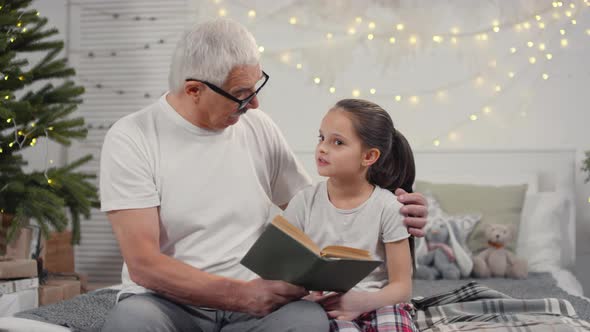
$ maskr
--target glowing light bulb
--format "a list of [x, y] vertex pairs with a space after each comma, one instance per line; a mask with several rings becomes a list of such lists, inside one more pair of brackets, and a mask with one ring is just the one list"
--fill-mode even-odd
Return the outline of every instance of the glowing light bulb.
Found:
[[331, 33], [327, 33], [326, 36], [327, 39], [332, 39], [333, 38], [333, 34]]
[[374, 95], [376, 93], [376, 89], [372, 88], [370, 90], [370, 94]]
[[396, 38], [394, 37], [390, 37], [389, 40], [390, 44], [394, 44], [396, 42]]
[[534, 57], [529, 57], [529, 63], [534, 64], [536, 63], [536, 58]]
[[373, 40], [374, 39], [374, 35], [372, 34], [368, 34], [367, 37], [368, 40]]
[[396, 95], [395, 98], [396, 101], [399, 102], [403, 99], [402, 98], [401, 95]]
[[440, 36], [437, 35], [433, 36], [433, 41], [437, 43], [441, 43], [443, 40], [444, 39]]
[[528, 44], [527, 45], [529, 48], [534, 46], [534, 43], [530, 41], [526, 43]]
[[487, 114], [491, 113], [492, 109], [491, 111], [491, 107], [487, 106], [483, 108], [483, 111], [486, 115]]
[[293, 25], [297, 24], [298, 20], [297, 17], [290, 17], [289, 22], [292, 26]]
[[493, 31], [496, 32], [496, 33], [500, 31], [500, 28], [498, 26], [494, 26], [496, 27], [493, 27]]
[[561, 35], [565, 35], [566, 33], [567, 32], [563, 29], [560, 29], [560, 33]]
[[329, 90], [330, 93], [335, 93], [336, 90], [335, 87], [330, 87]]
[[571, 17], [572, 15], [571, 11], [566, 11], [565, 14], [567, 17]]
[[483, 77], [479, 76], [478, 76], [475, 81], [477, 85], [481, 85], [485, 82], [484, 81]]
[[362, 23], [362, 20], [364, 20], [360, 17], [356, 17], [355, 20], [357, 24], [358, 22], [358, 24]]
[[414, 45], [417, 44], [417, 37], [415, 36], [411, 36], [409, 39], [410, 44]]
[[510, 50], [510, 51], [512, 54], [516, 53], [517, 49], [515, 47], [511, 47]]
[[567, 47], [568, 45], [568, 40], [566, 39], [561, 39], [560, 43], [562, 47]]
[[476, 121], [478, 118], [478, 116], [474, 114], [470, 115], [469, 119], [472, 121]]
[[544, 80], [548, 80], [549, 76], [548, 74], [544, 73], [543, 72], [542, 77]]
[[540, 23], [539, 21], [538, 26], [540, 29], [544, 29], [545, 27], [545, 23], [541, 22]]
[[320, 84], [321, 80], [319, 77], [315, 77], [313, 81], [314, 81], [315, 84]]
[[220, 17], [224, 17], [228, 14], [227, 13], [226, 9], [222, 8], [218, 10], [218, 14]]
[[369, 22], [368, 27], [368, 28], [372, 30], [375, 29], [376, 25], [374, 22]]
[[572, 25], [576, 25], [577, 23], [578, 22], [574, 19], [575, 20], [571, 20]]
[[359, 97], [360, 95], [360, 91], [358, 89], [354, 89], [352, 92], [353, 97]]
[[350, 27], [348, 30], [348, 34], [350, 35], [354, 35], [356, 33], [356, 29], [354, 27]]
[[551, 60], [553, 56], [552, 55], [551, 53], [547, 53], [546, 56], [547, 60]]
[[248, 13], [248, 17], [252, 18], [256, 17], [256, 11], [254, 10], [249, 10]]
[[417, 96], [411, 96], [410, 98], [410, 102], [413, 104], [417, 104], [419, 101], [419, 97]]
[[502, 91], [502, 87], [500, 85], [496, 85], [495, 87], [495, 91], [497, 92], [501, 92]]
[[50, 186], [53, 182], [53, 180], [51, 179], [47, 179], [47, 182]]
[[525, 29], [530, 29], [531, 26], [529, 22], [525, 22], [524, 21], [523, 26]]
[[397, 23], [396, 28], [399, 32], [400, 31], [404, 30], [405, 27], [404, 24], [400, 24], [402, 23], [398, 24]]
[[539, 21], [543, 18], [539, 15], [536, 15], [535, 18], [538, 22]]
[[499, 21], [498, 20], [494, 20], [492, 23], [493, 26], [498, 26], [499, 25]]
[[460, 31], [458, 27], [455, 27], [451, 28], [451, 33], [456, 35], [456, 33], [457, 35]]
[[433, 141], [433, 145], [438, 147], [440, 144], [440, 140], [437, 139]]
[[266, 49], [262, 46], [259, 46], [258, 49], [260, 53], [263, 53], [265, 50]]
[[299, 64], [296, 64], [296, 68], [299, 70], [303, 68], [301, 67], [303, 67], [301, 63], [297, 63]]
[[452, 37], [451, 39], [451, 43], [453, 44], [457, 44], [458, 41], [456, 37]]
[[515, 74], [514, 72], [509, 72], [508, 75], [510, 78], [514, 78]]

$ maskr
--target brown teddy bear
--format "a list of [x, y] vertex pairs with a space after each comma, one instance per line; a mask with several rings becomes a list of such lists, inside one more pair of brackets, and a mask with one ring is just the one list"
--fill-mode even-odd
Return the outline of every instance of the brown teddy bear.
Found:
[[505, 244], [509, 242], [512, 237], [515, 230], [515, 225], [490, 224], [485, 226], [484, 231], [485, 237], [488, 241], [488, 248], [484, 250], [477, 255], [473, 257], [473, 275], [480, 278], [499, 277], [505, 277], [517, 279], [525, 279], [528, 274], [528, 265], [526, 260], [519, 258], [511, 252], [505, 248]]

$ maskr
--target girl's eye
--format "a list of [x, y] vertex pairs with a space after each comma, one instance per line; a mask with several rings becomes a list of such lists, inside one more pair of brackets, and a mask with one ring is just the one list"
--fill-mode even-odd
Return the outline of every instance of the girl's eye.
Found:
[[334, 143], [336, 145], [342, 145], [343, 143], [343, 142], [339, 140], [335, 140]]
[[319, 135], [318, 137], [318, 141], [320, 141], [320, 142], [324, 140], [324, 139], [323, 135]]

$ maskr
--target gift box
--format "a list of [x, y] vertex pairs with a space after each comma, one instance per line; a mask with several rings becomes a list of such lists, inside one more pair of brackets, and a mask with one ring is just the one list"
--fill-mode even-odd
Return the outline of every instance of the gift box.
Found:
[[40, 256], [43, 258], [43, 267], [50, 273], [75, 273], [74, 252], [71, 242], [72, 236], [71, 230], [59, 233], [55, 232], [50, 235], [49, 239], [45, 240], [42, 246], [43, 248]]
[[37, 277], [37, 261], [29, 259], [9, 259], [11, 260], [0, 261], [0, 279], [11, 279], [22, 278]]

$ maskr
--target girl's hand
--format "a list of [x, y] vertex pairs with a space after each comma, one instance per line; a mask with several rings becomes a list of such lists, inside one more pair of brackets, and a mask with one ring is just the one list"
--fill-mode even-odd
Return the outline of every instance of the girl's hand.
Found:
[[329, 317], [344, 320], [352, 320], [356, 318], [361, 314], [369, 310], [368, 302], [368, 297], [366, 292], [350, 291], [344, 294], [340, 293], [335, 293], [327, 295], [317, 301], [328, 313]]
[[322, 291], [310, 291], [308, 295], [302, 298], [304, 300], [310, 301], [313, 302], [317, 302], [323, 298], [326, 297], [324, 296]]

